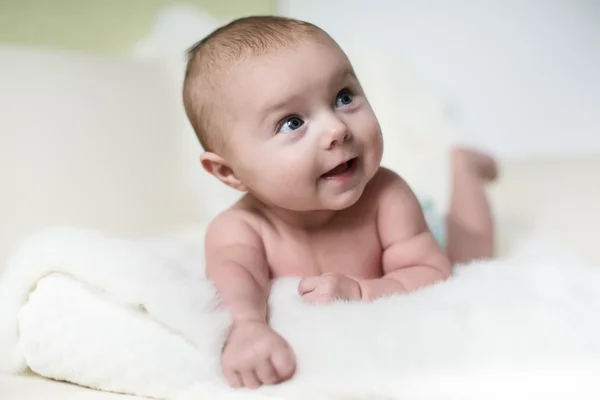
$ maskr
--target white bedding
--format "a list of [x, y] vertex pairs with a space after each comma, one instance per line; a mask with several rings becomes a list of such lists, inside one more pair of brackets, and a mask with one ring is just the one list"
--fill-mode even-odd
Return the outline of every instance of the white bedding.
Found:
[[[600, 389], [596, 383], [600, 370], [600, 290], [600, 269], [566, 254], [560, 254], [541, 243], [510, 259], [458, 267], [452, 279], [409, 296], [390, 297], [371, 304], [360, 303], [307, 306], [296, 295], [296, 278], [276, 281], [271, 299], [272, 325], [290, 342], [297, 354], [299, 368], [294, 380], [280, 386], [260, 389], [251, 396], [245, 391], [235, 392], [227, 388], [219, 374], [219, 349], [228, 326], [227, 315], [212, 308], [213, 289], [202, 277], [202, 249], [169, 240], [137, 241], [104, 236], [96, 232], [64, 229], [42, 233], [25, 242], [0, 281], [0, 369], [14, 374], [29, 367], [41, 375], [99, 389], [159, 398], [188, 399], [270, 398], [293, 399], [428, 399], [557, 398], [600, 398]], [[59, 399], [82, 398], [83, 389], [56, 384], [40, 389], [46, 382], [24, 378], [0, 378], [1, 398], [18, 399], [37, 385], [42, 399], [56, 392]], [[87, 390], [85, 396], [91, 398], [120, 398]], [[36, 382], [28, 390], [22, 382]]]
[[35, 375], [19, 376], [4, 375], [0, 374], [0, 398], [8, 400], [136, 400], [147, 399], [142, 397], [118, 394], [101, 391], [93, 390], [75, 385], [43, 378]]

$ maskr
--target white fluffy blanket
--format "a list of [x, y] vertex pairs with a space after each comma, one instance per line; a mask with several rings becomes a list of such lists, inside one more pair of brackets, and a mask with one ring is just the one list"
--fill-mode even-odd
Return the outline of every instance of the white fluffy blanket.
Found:
[[294, 379], [280, 386], [263, 388], [255, 392], [229, 390], [220, 376], [219, 355], [230, 321], [225, 313], [214, 308], [213, 288], [202, 278], [202, 249], [182, 242], [160, 239], [147, 241], [128, 240], [75, 229], [55, 229], [32, 236], [20, 248], [0, 281], [0, 370], [16, 374], [28, 368], [44, 376], [102, 390], [159, 398], [182, 399], [462, 399], [600, 398], [600, 387], [596, 384], [600, 373], [600, 268], [566, 257], [550, 257], [547, 248], [505, 261], [481, 262], [456, 268], [452, 279], [408, 296], [395, 296], [372, 303], [344, 303], [316, 306], [305, 305], [296, 294], [297, 279], [276, 281], [271, 298], [272, 324], [291, 344], [297, 354], [298, 370]]

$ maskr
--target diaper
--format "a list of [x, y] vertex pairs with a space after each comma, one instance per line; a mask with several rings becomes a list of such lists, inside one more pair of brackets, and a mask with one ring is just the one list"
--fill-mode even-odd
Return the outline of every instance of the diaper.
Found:
[[440, 246], [445, 250], [447, 243], [447, 228], [445, 216], [441, 213], [433, 200], [427, 196], [421, 196], [418, 198], [428, 226]]

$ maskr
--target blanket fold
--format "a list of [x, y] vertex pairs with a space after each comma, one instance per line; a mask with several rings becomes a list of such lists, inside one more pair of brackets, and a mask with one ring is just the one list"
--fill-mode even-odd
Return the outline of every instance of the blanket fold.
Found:
[[229, 317], [215, 308], [213, 287], [202, 276], [202, 249], [165, 241], [160, 244], [111, 237], [92, 231], [67, 228], [58, 228], [36, 234], [26, 240], [9, 263], [0, 283], [0, 371], [18, 373], [28, 368], [41, 375], [99, 389], [152, 397], [165, 398], [175, 390], [191, 383], [198, 377], [213, 377], [218, 371], [219, 351], [229, 325]]
[[166, 239], [147, 241], [111, 237], [92, 231], [63, 228], [41, 232], [25, 241], [10, 262], [0, 281], [0, 371], [17, 374], [29, 368], [40, 375], [97, 389], [163, 399], [429, 399], [531, 398], [541, 396], [568, 396], [572, 398], [600, 398], [600, 390], [595, 383], [600, 372], [600, 268], [569, 257], [552, 259], [546, 247], [537, 259], [529, 252], [526, 257], [482, 262], [456, 267], [453, 278], [410, 295], [389, 297], [372, 303], [337, 303], [315, 306], [304, 304], [296, 293], [297, 278], [276, 280], [270, 298], [271, 324], [291, 345], [297, 355], [298, 371], [290, 382], [253, 391], [228, 389], [220, 373], [220, 353], [230, 322], [227, 313], [217, 308], [214, 289], [203, 277], [202, 248]]

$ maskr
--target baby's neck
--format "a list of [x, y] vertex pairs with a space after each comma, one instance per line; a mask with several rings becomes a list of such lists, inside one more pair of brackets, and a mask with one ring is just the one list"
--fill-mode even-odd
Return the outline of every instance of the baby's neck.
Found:
[[270, 220], [282, 223], [293, 229], [308, 230], [319, 229], [331, 223], [339, 212], [334, 210], [322, 210], [298, 211], [286, 209], [264, 203], [255, 198], [254, 197], [253, 201], [264, 215]]
[[329, 224], [334, 218], [338, 212], [329, 210], [305, 211], [301, 212], [274, 208], [270, 207], [264, 211], [265, 213], [273, 218], [275, 218], [292, 228], [305, 230], [309, 230], [321, 228]]

